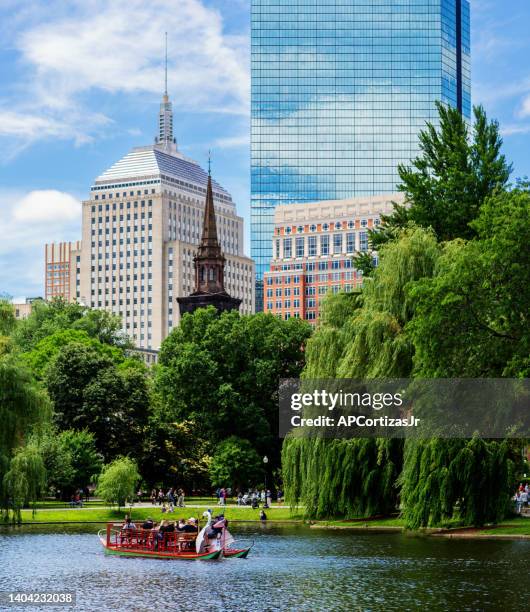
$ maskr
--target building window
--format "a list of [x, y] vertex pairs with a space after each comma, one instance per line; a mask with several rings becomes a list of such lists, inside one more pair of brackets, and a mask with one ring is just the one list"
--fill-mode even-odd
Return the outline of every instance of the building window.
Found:
[[353, 233], [347, 233], [346, 236], [346, 241], [347, 245], [346, 252], [349, 253], [353, 253], [355, 250], [355, 234]]
[[317, 240], [316, 236], [309, 236], [308, 239], [308, 256], [316, 256], [317, 252]]
[[323, 235], [320, 237], [321, 247], [321, 255], [329, 255], [329, 235]]
[[296, 240], [296, 257], [303, 257], [304, 255], [304, 238], [302, 237], [297, 237]]
[[275, 240], [275, 258], [278, 259], [280, 258], [280, 242], [279, 240]]
[[359, 246], [361, 252], [365, 252], [368, 251], [368, 234], [365, 230], [359, 233], [360, 244], [360, 248]]
[[342, 252], [342, 248], [343, 238], [342, 234], [334, 234], [333, 239], [333, 244], [334, 254], [337, 254]]
[[286, 258], [291, 258], [292, 256], [292, 240], [291, 238], [287, 238], [283, 240], [283, 257]]

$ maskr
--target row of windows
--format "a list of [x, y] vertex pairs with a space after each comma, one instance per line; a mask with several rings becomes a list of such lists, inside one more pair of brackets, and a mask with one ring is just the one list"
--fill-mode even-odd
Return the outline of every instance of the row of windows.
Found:
[[[278, 300], [274, 302], [268, 301], [266, 307], [267, 311], [287, 309], [292, 309], [290, 308], [299, 309], [301, 306], [301, 300], [297, 298], [292, 300], [288, 299], [282, 300]], [[351, 292], [353, 286], [349, 284], [341, 287], [340, 285], [335, 285], [331, 287], [321, 287], [327, 291], [323, 291], [319, 294], [324, 297], [329, 293], [338, 293], [342, 290], [346, 292]], [[317, 298], [308, 298], [303, 303], [306, 309], [313, 309], [317, 308], [319, 301]], [[306, 315], [309, 318], [315, 318], [307, 315], [312, 314], [308, 312]]]
[[[331, 229], [339, 230], [347, 228], [350, 229], [355, 229], [355, 220], [349, 220], [348, 222], [344, 221], [345, 222], [338, 221], [330, 223], [324, 223], [321, 225], [322, 231], [328, 231]], [[360, 219], [360, 225], [363, 229], [368, 227], [368, 219]], [[312, 224], [308, 227], [310, 232], [317, 232], [317, 224]], [[296, 227], [296, 232], [300, 234], [304, 232], [304, 226], [300, 225]], [[284, 228], [285, 234], [290, 234], [292, 230], [291, 225]], [[374, 225], [378, 226], [380, 223], [380, 219], [376, 218], [374, 221]], [[277, 228], [275, 233], [280, 234], [280, 228]]]
[[[97, 208], [98, 212], [109, 211], [124, 210], [124, 208], [128, 209], [146, 208], [145, 200], [142, 200], [140, 206], [138, 201], [130, 202], [113, 203], [112, 205], [106, 204], [103, 210], [103, 205], [98, 205]], [[91, 213], [96, 213], [96, 205], [91, 205]], [[149, 200], [147, 206], [148, 208], [152, 207], [152, 200]], [[124, 220], [124, 216], [120, 214], [119, 218], [122, 222]], [[126, 217], [129, 221], [131, 217], [129, 212]], [[117, 217], [113, 215], [111, 220], [116, 221]], [[138, 213], [134, 213], [134, 218], [138, 219]], [[152, 213], [150, 210], [147, 216], [152, 217]], [[109, 222], [109, 216], [105, 217], [106, 222]], [[141, 212], [142, 218], [145, 218], [145, 213]], [[97, 218], [101, 224], [101, 216]]]
[[[296, 237], [295, 242], [294, 257], [301, 257], [307, 256], [312, 257], [319, 255], [325, 256], [330, 254], [330, 235], [319, 235], [321, 236]], [[342, 253], [345, 247], [347, 253], [353, 253], [357, 250], [362, 251], [368, 251], [368, 233], [362, 231], [358, 233], [358, 249], [356, 249], [356, 233], [338, 234], [333, 234], [332, 239], [333, 253]], [[289, 237], [282, 240], [275, 240], [275, 255], [276, 259], [282, 258], [291, 258], [293, 255], [293, 241]], [[281, 246], [283, 246], [283, 252], [281, 252]]]
[[[129, 193], [125, 192], [113, 194], [114, 193], [104, 194], [95, 194], [95, 200], [102, 200], [109, 199], [115, 199], [131, 197], [135, 196], [135, 191], [130, 191]], [[142, 196], [142, 191], [137, 189], [136, 194], [138, 196]], [[145, 189], [143, 192], [143, 195], [149, 195], [149, 190]], [[151, 194], [156, 194], [156, 189], [151, 189]], [[106, 210], [109, 210], [109, 204], [106, 205]], [[121, 203], [119, 208], [123, 208], [123, 203]], [[112, 204], [114, 210], [117, 204]], [[146, 202], [142, 202], [142, 206], [144, 206]], [[99, 209], [101, 212], [101, 205], [99, 205]], [[151, 205], [152, 201], [150, 199], [149, 204]], [[131, 202], [128, 202], [128, 209]], [[137, 202], [135, 202], [135, 207], [137, 206]], [[103, 187], [106, 189], [109, 187]], [[94, 206], [93, 211], [94, 213]]]

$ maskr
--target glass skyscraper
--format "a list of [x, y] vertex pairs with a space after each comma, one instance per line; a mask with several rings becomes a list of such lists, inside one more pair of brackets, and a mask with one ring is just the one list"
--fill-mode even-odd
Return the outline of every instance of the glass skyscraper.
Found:
[[470, 76], [470, 24], [468, 0], [252, 0], [252, 67], [251, 240], [258, 281], [267, 269], [270, 258], [274, 208], [277, 204], [335, 199], [395, 192], [397, 180], [397, 164], [414, 158], [418, 151], [418, 133], [428, 121], [437, 122], [436, 100], [456, 106], [468, 118], [471, 113]]

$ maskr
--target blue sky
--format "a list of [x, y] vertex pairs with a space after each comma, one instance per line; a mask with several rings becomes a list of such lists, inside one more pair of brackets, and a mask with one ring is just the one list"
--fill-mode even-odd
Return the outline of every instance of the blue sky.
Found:
[[[232, 193], [246, 222], [246, 252], [248, 245], [249, 199], [249, 0], [28, 0], [0, 0], [0, 290], [16, 298], [43, 294], [43, 246], [46, 241], [80, 239], [80, 200], [87, 198], [92, 180], [133, 146], [152, 143], [163, 84], [163, 31], [169, 31], [169, 89], [175, 112], [175, 130], [181, 151], [205, 164], [209, 147], [213, 150], [213, 169], [216, 179]], [[530, 175], [530, 3], [526, 0], [472, 0], [472, 102], [483, 104], [489, 115], [501, 122], [507, 157], [514, 161], [514, 177]]]

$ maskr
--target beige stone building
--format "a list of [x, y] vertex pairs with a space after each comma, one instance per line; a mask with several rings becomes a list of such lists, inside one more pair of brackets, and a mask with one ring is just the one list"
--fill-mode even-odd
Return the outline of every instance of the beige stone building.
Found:
[[[179, 322], [180, 316], [176, 298], [190, 294], [194, 288], [193, 258], [200, 240], [208, 174], [198, 163], [179, 152], [173, 135], [171, 104], [165, 94], [160, 108], [159, 133], [154, 145], [135, 148], [95, 179], [89, 198], [82, 203], [82, 250], [75, 254], [74, 266], [70, 265], [70, 297], [91, 307], [106, 309], [122, 317], [124, 330], [140, 349], [158, 349], [162, 341]], [[230, 294], [242, 300], [240, 313], [254, 313], [254, 262], [243, 254], [243, 218], [237, 215], [235, 204], [227, 191], [214, 181], [213, 193], [219, 239], [226, 260], [225, 285]]]

